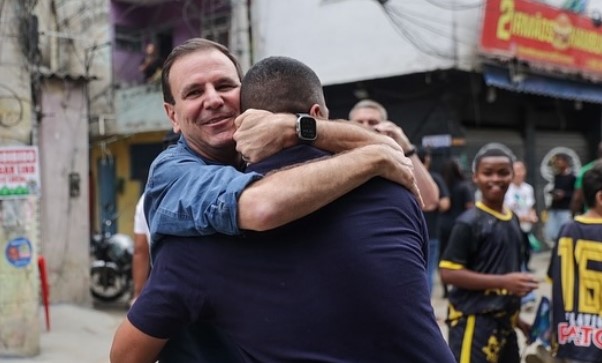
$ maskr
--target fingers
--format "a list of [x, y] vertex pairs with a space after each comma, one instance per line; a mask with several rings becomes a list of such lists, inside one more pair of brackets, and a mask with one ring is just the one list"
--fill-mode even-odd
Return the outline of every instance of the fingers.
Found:
[[248, 109], [237, 117], [234, 121], [234, 125], [238, 130], [242, 126], [250, 127], [257, 122], [260, 121], [269, 114], [271, 114], [270, 112], [263, 110], [252, 109]]
[[423, 209], [425, 205], [419, 189], [415, 181], [414, 182], [411, 188], [410, 189], [411, 191], [415, 196], [421, 209]]

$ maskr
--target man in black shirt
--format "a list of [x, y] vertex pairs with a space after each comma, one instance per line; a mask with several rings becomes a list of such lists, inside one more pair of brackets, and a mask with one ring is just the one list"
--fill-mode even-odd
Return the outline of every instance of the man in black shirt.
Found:
[[548, 213], [548, 219], [545, 226], [546, 232], [546, 236], [549, 241], [556, 241], [561, 227], [572, 219], [570, 206], [575, 186], [575, 182], [576, 178], [569, 165], [569, 157], [565, 154], [560, 153], [554, 156], [553, 162], [555, 171], [554, 178], [554, 183], [553, 190], [550, 192], [552, 196], [552, 201]]

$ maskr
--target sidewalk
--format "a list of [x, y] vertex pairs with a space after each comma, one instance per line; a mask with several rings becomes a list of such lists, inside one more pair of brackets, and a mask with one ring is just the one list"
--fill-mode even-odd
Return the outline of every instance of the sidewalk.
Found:
[[50, 306], [51, 328], [49, 332], [45, 330], [44, 315], [42, 311], [40, 315], [41, 337], [39, 355], [31, 358], [0, 358], [3, 363], [109, 363], [109, 352], [114, 332], [125, 315], [125, 309], [122, 316], [118, 313], [111, 313], [89, 307], [82, 307], [73, 305], [61, 304]]

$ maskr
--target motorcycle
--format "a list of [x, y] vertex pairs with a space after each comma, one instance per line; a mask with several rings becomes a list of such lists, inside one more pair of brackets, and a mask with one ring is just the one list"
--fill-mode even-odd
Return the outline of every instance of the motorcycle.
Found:
[[133, 287], [132, 276], [132, 262], [134, 246], [133, 240], [127, 235], [123, 234], [112, 234], [111, 231], [112, 220], [106, 219], [102, 225], [101, 232], [93, 234], [91, 240], [91, 249], [92, 259], [90, 271], [90, 291], [93, 297], [104, 302], [111, 302], [117, 300], [126, 293], [130, 293]]

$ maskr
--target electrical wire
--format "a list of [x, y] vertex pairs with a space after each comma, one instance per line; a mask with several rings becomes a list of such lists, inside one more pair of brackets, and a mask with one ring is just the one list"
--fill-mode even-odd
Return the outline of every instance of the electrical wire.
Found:
[[430, 4], [437, 7], [448, 10], [467, 10], [477, 8], [484, 6], [485, 2], [484, 1], [480, 1], [470, 4], [455, 4], [455, 0], [453, 0], [450, 4], [449, 0], [445, 0], [441, 2], [433, 0], [423, 0]]
[[413, 32], [404, 25], [402, 20], [398, 18], [396, 9], [385, 3], [382, 7], [389, 20], [393, 25], [395, 30], [413, 45], [418, 50], [428, 55], [444, 59], [452, 60], [455, 59], [453, 52], [443, 52], [431, 45], [420, 36]]

